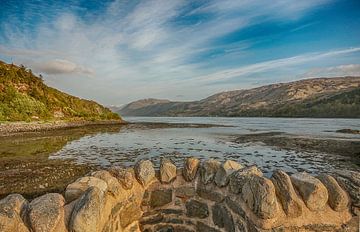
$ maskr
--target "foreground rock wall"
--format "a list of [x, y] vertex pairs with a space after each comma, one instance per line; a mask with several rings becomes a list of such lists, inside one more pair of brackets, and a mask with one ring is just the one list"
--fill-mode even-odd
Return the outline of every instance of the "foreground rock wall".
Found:
[[139, 161], [134, 168], [126, 168], [114, 167], [107, 170], [97, 171], [68, 185], [64, 194], [52, 193], [46, 194], [29, 202], [18, 194], [11, 194], [0, 201], [0, 231], [9, 232], [20, 231], [49, 232], [68, 231], [81, 232], [140, 231], [290, 231], [359, 231], [360, 173], [341, 171], [333, 177], [325, 174], [314, 177], [306, 173], [297, 173], [290, 176], [282, 171], [276, 169], [270, 179], [264, 177], [261, 171], [255, 166], [245, 167], [238, 163], [230, 160], [223, 163], [213, 160], [207, 160], [201, 163], [197, 158], [189, 158], [184, 161], [184, 168], [178, 169], [170, 160], [162, 159], [159, 171], [155, 171], [151, 162], [147, 160]]

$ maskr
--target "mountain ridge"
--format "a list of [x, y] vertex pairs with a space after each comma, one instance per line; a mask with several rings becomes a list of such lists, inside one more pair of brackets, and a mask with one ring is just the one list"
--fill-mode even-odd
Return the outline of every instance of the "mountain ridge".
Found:
[[[118, 112], [125, 116], [227, 116], [231, 117], [252, 116], [257, 117], [261, 116], [278, 117], [360, 117], [360, 77], [341, 77], [304, 79], [285, 83], [277, 83], [258, 87], [250, 89], [235, 90], [217, 93], [201, 100], [189, 102], [176, 102], [168, 101], [164, 103], [158, 103], [153, 99], [154, 104], [148, 104], [144, 101], [140, 100], [127, 104]], [[132, 108], [135, 102], [143, 107]], [[334, 113], [332, 108], [340, 109], [338, 113]], [[330, 104], [335, 104], [333, 108]]]

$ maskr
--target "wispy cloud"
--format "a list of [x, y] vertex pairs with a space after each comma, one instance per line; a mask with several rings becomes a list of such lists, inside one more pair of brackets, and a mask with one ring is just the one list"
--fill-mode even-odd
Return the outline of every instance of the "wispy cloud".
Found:
[[352, 48], [341, 50], [332, 51], [320, 53], [310, 53], [292, 57], [280, 59], [272, 60], [264, 62], [257, 63], [238, 68], [229, 69], [214, 73], [213, 74], [196, 77], [198, 80], [207, 82], [210, 81], [216, 81], [229, 79], [262, 72], [275, 69], [291, 66], [303, 63], [307, 63], [311, 62], [328, 57], [334, 57], [350, 53], [360, 52], [360, 47], [355, 47], [357, 48]]
[[302, 75], [302, 76], [307, 77], [320, 77], [339, 76], [360, 76], [360, 64], [348, 64], [346, 65], [341, 65], [330, 67], [319, 67], [313, 68], [307, 72]]
[[[248, 53], [249, 48], [256, 42], [250, 39], [223, 43], [218, 41], [228, 35], [262, 23], [297, 21], [302, 17], [326, 4], [330, 4], [336, 0], [305, 0], [301, 1], [275, 0], [265, 5], [263, 0], [246, 0], [242, 1], [230, 0], [216, 1], [218, 0], [192, 2], [181, 0], [162, 0], [136, 1], [115, 0], [96, 13], [89, 12], [84, 16], [82, 7], [77, 5], [76, 1], [66, 4], [55, 5], [50, 2], [42, 4], [25, 3], [27, 11], [24, 15], [11, 14], [0, 25], [3, 44], [0, 48], [0, 56], [32, 67], [35, 72], [45, 73], [51, 78], [52, 84], [66, 90], [71, 90], [84, 97], [93, 97], [102, 102], [112, 104], [123, 103], [136, 98], [158, 96], [166, 99], [167, 95], [190, 97], [199, 97], [198, 85], [234, 78], [330, 57], [356, 52], [360, 48], [336, 50], [338, 51], [309, 53], [292, 57], [251, 63], [248, 66], [234, 62]], [[89, 82], [84, 83], [83, 79], [72, 77], [93, 75]], [[217, 65], [209, 67], [209, 59], [216, 61]], [[208, 89], [201, 94], [205, 95], [214, 89]], [[224, 63], [224, 60], [232, 60], [232, 64]], [[62, 78], [55, 79], [60, 73]]]
[[95, 74], [95, 70], [89, 69], [67, 60], [63, 60], [58, 59], [54, 60], [48, 61], [44, 63], [35, 63], [31, 65], [38, 70], [40, 72], [42, 72], [48, 74], [57, 74], [55, 75], [62, 74], [80, 74], [91, 75], [91, 76]]

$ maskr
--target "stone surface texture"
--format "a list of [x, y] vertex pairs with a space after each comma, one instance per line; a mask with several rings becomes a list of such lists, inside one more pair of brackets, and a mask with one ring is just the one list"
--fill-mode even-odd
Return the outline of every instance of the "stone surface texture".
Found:
[[257, 216], [263, 219], [268, 219], [275, 218], [278, 214], [279, 210], [274, 186], [272, 182], [268, 179], [254, 175], [253, 175], [250, 180], [246, 182], [242, 189], [241, 195], [244, 200], [247, 204]]
[[244, 168], [245, 167], [237, 162], [231, 160], [227, 160], [220, 166], [216, 174], [215, 178], [215, 182], [219, 187], [223, 187], [227, 185], [229, 182], [229, 176], [234, 172], [240, 169]]
[[122, 189], [122, 187], [118, 180], [107, 171], [103, 170], [99, 171], [96, 171], [92, 173], [91, 172], [91, 176], [95, 177], [106, 182], [107, 186], [107, 190], [112, 194], [116, 196], [117, 195], [121, 193]]
[[214, 179], [217, 172], [220, 166], [221, 165], [219, 161], [211, 159], [203, 162], [202, 166], [200, 168], [200, 173], [201, 179], [204, 184], [207, 184], [211, 183]]
[[316, 211], [322, 210], [326, 204], [328, 200], [328, 192], [326, 188], [322, 182], [316, 178], [307, 173], [303, 172], [304, 173], [298, 173], [291, 175], [291, 178], [292, 182], [299, 192], [308, 208], [311, 210]]
[[275, 187], [276, 193], [281, 203], [283, 209], [286, 214], [290, 217], [297, 217], [301, 215], [303, 210], [302, 211], [301, 200], [297, 195], [291, 181], [290, 177], [284, 172], [280, 170], [275, 170], [277, 171], [274, 171], [271, 179]]
[[338, 211], [342, 211], [346, 209], [349, 203], [349, 199], [347, 194], [339, 185], [336, 180], [332, 176], [324, 174], [317, 176], [326, 187], [328, 191], [329, 199], [329, 204], [334, 210]]
[[76, 180], [75, 182], [68, 185], [65, 191], [65, 196], [66, 202], [70, 202], [80, 197], [88, 188], [92, 187], [96, 187], [103, 192], [106, 192], [108, 187], [106, 182], [100, 179], [95, 177], [87, 176], [88, 177], [83, 177]]
[[21, 232], [28, 232], [29, 230], [25, 225], [22, 218], [23, 218], [28, 206], [28, 201], [23, 197], [19, 194], [11, 194], [4, 198], [5, 199], [0, 200], [0, 231], [7, 232], [12, 232], [16, 231]]
[[250, 178], [250, 177], [254, 175], [261, 176], [263, 175], [261, 171], [255, 166], [251, 166], [239, 170], [232, 173], [229, 178], [229, 187], [232, 192], [236, 194], [240, 193], [244, 185]]
[[141, 160], [135, 164], [135, 173], [136, 177], [140, 183], [144, 186], [146, 186], [152, 182], [154, 180], [155, 176], [155, 171], [152, 162], [149, 160]]
[[118, 180], [122, 185], [124, 189], [128, 189], [127, 190], [132, 188], [134, 183], [134, 170], [131, 168], [112, 167], [108, 170], [110, 174], [112, 174], [115, 178], [119, 179]]
[[191, 157], [186, 159], [185, 160], [183, 170], [183, 176], [186, 181], [190, 181], [194, 180], [195, 177], [197, 173], [200, 163], [200, 161], [196, 158]]
[[160, 171], [160, 179], [162, 183], [169, 183], [176, 178], [177, 173], [177, 169], [175, 165], [173, 164], [171, 160], [167, 159], [163, 159], [161, 160]]
[[29, 205], [29, 222], [33, 232], [58, 232], [67, 230], [65, 225], [64, 214], [64, 208], [65, 200], [63, 196], [59, 194], [55, 193], [50, 193], [39, 197], [33, 200]]

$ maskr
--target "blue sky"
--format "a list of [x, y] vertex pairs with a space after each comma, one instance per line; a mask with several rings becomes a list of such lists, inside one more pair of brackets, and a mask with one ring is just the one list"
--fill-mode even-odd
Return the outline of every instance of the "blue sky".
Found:
[[37, 0], [29, 1], [0, 0], [0, 60], [26, 65], [36, 73], [43, 75], [47, 84], [74, 95], [95, 100], [106, 105], [119, 105], [142, 98], [164, 98], [174, 100], [197, 100], [221, 91], [250, 88], [272, 83], [289, 81], [313, 77], [355, 75], [360, 75], [360, 0], [271, 0], [202, 0], [196, 1], [170, 0], [160, 0], [138, 1], [133, 0], [103, 1], [41, 1]]

